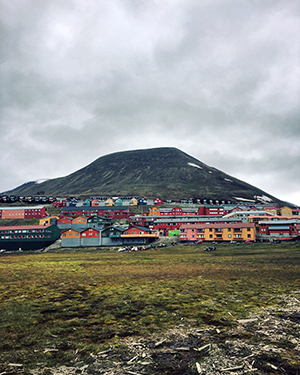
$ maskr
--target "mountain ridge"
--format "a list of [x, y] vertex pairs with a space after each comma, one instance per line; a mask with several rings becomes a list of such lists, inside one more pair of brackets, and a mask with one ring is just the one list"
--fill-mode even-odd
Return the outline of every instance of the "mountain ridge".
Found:
[[101, 156], [86, 166], [66, 176], [47, 180], [37, 184], [24, 184], [7, 192], [16, 195], [35, 195], [42, 192], [46, 195], [62, 195], [85, 196], [100, 195], [121, 196], [136, 195], [150, 198], [159, 196], [164, 199], [182, 199], [189, 198], [229, 200], [233, 200], [239, 197], [248, 200], [257, 200], [256, 196], [264, 196], [274, 203], [281, 201], [260, 189], [225, 173], [214, 167], [209, 166], [201, 161], [174, 147], [162, 147], [156, 148], [122, 151]]

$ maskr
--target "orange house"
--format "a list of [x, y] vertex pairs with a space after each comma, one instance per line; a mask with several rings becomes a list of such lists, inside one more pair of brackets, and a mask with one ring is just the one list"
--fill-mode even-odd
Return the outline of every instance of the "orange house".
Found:
[[80, 232], [73, 229], [68, 229], [61, 234], [61, 247], [65, 247], [72, 246], [72, 247], [76, 246], [80, 246], [81, 242], [80, 236]]
[[148, 228], [143, 227], [133, 226], [134, 227], [130, 227], [126, 230], [125, 230], [121, 236], [122, 239], [124, 244], [129, 243], [145, 243], [150, 242], [154, 240], [158, 237], [159, 237], [159, 233], [158, 232], [154, 232]]
[[79, 216], [77, 217], [72, 220], [72, 224], [86, 224], [87, 222], [87, 218], [82, 216]]

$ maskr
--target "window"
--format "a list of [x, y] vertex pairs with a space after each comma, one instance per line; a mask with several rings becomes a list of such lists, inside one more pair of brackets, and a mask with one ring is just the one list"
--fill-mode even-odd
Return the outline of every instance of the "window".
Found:
[[229, 233], [228, 238], [231, 238], [231, 234], [230, 235]]
[[212, 238], [212, 235], [209, 235], [209, 238]]

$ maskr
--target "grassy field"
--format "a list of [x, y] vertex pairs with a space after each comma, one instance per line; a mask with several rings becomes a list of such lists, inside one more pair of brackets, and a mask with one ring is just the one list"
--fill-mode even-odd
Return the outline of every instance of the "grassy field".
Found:
[[276, 303], [278, 294], [287, 294], [300, 289], [300, 244], [288, 243], [279, 245], [265, 244], [217, 245], [217, 251], [208, 253], [204, 252], [205, 245], [179, 245], [139, 252], [119, 253], [112, 249], [59, 250], [46, 253], [16, 253], [0, 255], [0, 373], [7, 373], [8, 363], [22, 363], [26, 372], [38, 366], [72, 365], [75, 360], [87, 361], [91, 354], [107, 349], [112, 344], [122, 349], [121, 339], [131, 337], [148, 337], [153, 334], [161, 333], [175, 326], [195, 327], [212, 326], [224, 329], [233, 327], [237, 319], [245, 318], [253, 311]]

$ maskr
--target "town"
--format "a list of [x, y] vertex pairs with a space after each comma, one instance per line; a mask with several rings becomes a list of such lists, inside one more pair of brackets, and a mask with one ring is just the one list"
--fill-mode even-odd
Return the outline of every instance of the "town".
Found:
[[[232, 202], [205, 200], [183, 200], [179, 202], [165, 201], [159, 198], [149, 200], [144, 198], [134, 197], [93, 197], [82, 200], [78, 198], [60, 198], [44, 199], [49, 203], [60, 210], [59, 215], [48, 215], [46, 205], [32, 205], [37, 201], [33, 198], [30, 205], [22, 205], [18, 206], [8, 204], [16, 201], [29, 203], [25, 198], [2, 196], [0, 200], [8, 205], [0, 207], [0, 224], [2, 219], [39, 219], [38, 224], [30, 225], [10, 225], [0, 226], [0, 250], [29, 250], [45, 248], [59, 239], [61, 248], [109, 246], [113, 247], [134, 245], [145, 246], [163, 238], [170, 237], [174, 239], [173, 243], [213, 243], [224, 242], [237, 243], [269, 241], [275, 243], [282, 241], [295, 241], [300, 239], [300, 207], [280, 206], [269, 203], [240, 201]], [[143, 207], [142, 213], [135, 213], [137, 206]]]

